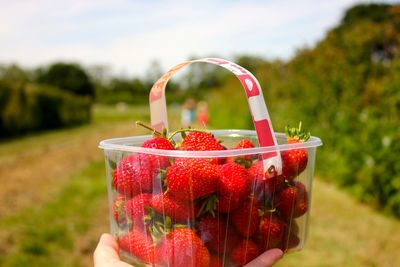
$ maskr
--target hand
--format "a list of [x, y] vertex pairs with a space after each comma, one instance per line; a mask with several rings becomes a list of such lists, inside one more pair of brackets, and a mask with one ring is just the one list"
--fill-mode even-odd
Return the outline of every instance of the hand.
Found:
[[249, 263], [244, 266], [245, 267], [270, 267], [272, 266], [283, 257], [283, 252], [279, 249], [272, 249], [265, 252]]
[[[125, 263], [121, 261], [118, 252], [118, 245], [116, 241], [112, 235], [108, 234], [103, 234], [101, 237], [93, 256], [94, 260], [94, 267], [133, 267], [132, 265]], [[272, 249], [265, 252], [251, 262], [245, 265], [244, 267], [270, 267], [274, 265], [278, 260], [282, 258], [283, 252], [279, 249]]]
[[103, 234], [101, 237], [99, 242], [94, 252], [93, 258], [94, 260], [94, 267], [135, 267], [131, 265], [123, 262], [120, 259], [118, 251], [118, 245], [116, 241], [112, 235], [108, 234]]

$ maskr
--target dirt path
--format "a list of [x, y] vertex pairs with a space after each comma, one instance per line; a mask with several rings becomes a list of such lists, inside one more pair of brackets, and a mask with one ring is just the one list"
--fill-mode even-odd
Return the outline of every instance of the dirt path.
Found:
[[102, 151], [97, 147], [100, 140], [107, 138], [114, 137], [132, 135], [137, 129], [130, 123], [125, 122], [114, 124], [99, 124], [45, 134], [43, 136], [28, 138], [0, 145], [0, 218], [4, 218], [32, 204], [39, 205], [49, 199], [56, 189], [62, 186], [73, 173], [77, 173], [83, 168], [93, 162], [103, 157]]

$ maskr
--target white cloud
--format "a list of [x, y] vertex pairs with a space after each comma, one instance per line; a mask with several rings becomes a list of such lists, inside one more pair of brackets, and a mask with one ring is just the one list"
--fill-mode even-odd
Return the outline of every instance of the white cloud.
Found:
[[84, 1], [80, 0], [66, 1], [38, 0], [40, 1], [9, 1], [0, 3], [0, 62], [15, 61], [24, 65], [34, 66], [58, 60], [77, 61], [87, 65], [99, 63], [112, 65], [115, 71], [142, 74], [152, 59], [159, 59], [164, 67], [169, 67], [194, 55], [205, 56], [211, 54], [230, 56], [235, 53], [253, 53], [268, 57], [290, 57], [296, 48], [305, 44], [312, 44], [322, 37], [326, 30], [338, 23], [344, 9], [359, 1], [351, 0], [327, 1], [314, 1], [310, 0], [300, 1], [195, 1], [131, 1], [127, 0], [107, 1]]

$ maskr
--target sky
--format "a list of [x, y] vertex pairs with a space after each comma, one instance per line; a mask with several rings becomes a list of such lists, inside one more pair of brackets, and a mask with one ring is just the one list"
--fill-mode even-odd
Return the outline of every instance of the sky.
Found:
[[58, 61], [77, 62], [86, 67], [98, 65], [109, 65], [111, 73], [123, 75], [143, 75], [154, 60], [158, 61], [164, 70], [191, 57], [201, 58], [215, 55], [229, 59], [239, 54], [247, 54], [261, 56], [267, 59], [288, 59], [294, 55], [297, 49], [306, 46], [312, 46], [324, 37], [325, 32], [339, 23], [345, 10], [356, 3], [368, 1], [346, 0], [321, 1], [317, 0], [249, 0], [245, 1], [225, 0], [214, 1], [208, 0], [195, 1], [159, 0], [119, 0], [109, 1], [99, 0], [95, 1], [83, 0], [52, 0], [18, 1], [0, 0], [0, 64], [16, 63], [26, 68], [42, 66]]

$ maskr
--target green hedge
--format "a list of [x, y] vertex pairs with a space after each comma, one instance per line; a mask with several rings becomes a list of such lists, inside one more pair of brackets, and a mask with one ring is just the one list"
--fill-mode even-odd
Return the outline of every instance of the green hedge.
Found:
[[49, 129], [75, 125], [90, 122], [91, 100], [87, 97], [76, 96], [53, 87], [31, 84], [22, 84], [0, 81], [0, 137], [8, 137], [23, 134], [31, 131]]

